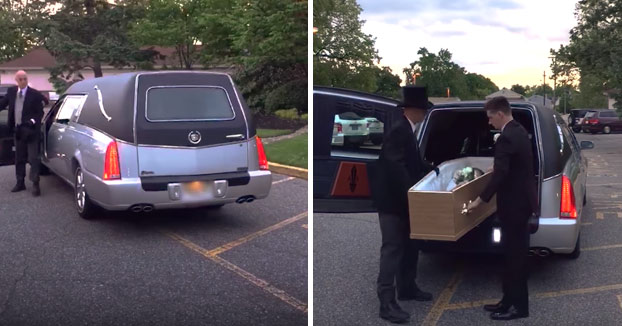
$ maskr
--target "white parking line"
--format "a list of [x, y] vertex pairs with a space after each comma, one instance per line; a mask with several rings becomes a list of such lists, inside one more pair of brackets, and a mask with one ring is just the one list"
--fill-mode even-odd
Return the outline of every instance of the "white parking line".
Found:
[[295, 177], [290, 177], [276, 181], [272, 182], [272, 185], [274, 185], [288, 181], [296, 179]]

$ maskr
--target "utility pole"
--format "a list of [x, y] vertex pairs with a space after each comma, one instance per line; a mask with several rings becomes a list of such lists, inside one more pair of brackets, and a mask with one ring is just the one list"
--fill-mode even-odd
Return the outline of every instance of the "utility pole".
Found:
[[[553, 101], [553, 106], [555, 109], [555, 104], [557, 101], [556, 84], [556, 75], [557, 77], [556, 73], [553, 77], [554, 82], [554, 86]], [[556, 58], [557, 57], [553, 56], [548, 57], [553, 60], [553, 66], [556, 67]], [[564, 108], [564, 114], [566, 113]]]
[[546, 98], [546, 87], [545, 89], [546, 83], [546, 73], [544, 70], [543, 77], [543, 106], [545, 106], [546, 102], [545, 104]]

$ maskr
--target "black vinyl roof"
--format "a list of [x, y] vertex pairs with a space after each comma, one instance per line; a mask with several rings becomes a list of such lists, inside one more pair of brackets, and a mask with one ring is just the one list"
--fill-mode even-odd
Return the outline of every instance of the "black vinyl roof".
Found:
[[[138, 76], [148, 75], [151, 83], [166, 85], [217, 85], [227, 89], [236, 112], [245, 111], [242, 115], [247, 121], [249, 129], [249, 137], [256, 135], [250, 112], [243, 98], [227, 74], [201, 71], [158, 71], [156, 72], [134, 72], [83, 80], [72, 85], [64, 94], [84, 94], [88, 95], [80, 115], [78, 122], [106, 133], [118, 139], [129, 142], [134, 143], [134, 111], [137, 101], [144, 97], [140, 95], [136, 99], [137, 81], [142, 79]], [[107, 119], [102, 113], [99, 106], [99, 97], [95, 86], [101, 92], [104, 110], [111, 119]], [[240, 96], [239, 101], [235, 97], [236, 93]]]

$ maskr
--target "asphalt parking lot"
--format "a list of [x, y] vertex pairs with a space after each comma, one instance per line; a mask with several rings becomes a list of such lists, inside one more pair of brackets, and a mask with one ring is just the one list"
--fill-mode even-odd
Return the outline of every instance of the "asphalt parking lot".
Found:
[[[619, 325], [622, 318], [622, 193], [622, 134], [577, 134], [578, 140], [592, 140], [596, 147], [583, 153], [589, 159], [587, 204], [582, 217], [581, 243], [582, 252], [577, 261], [558, 256], [530, 258], [531, 274], [529, 282], [530, 304], [530, 318], [508, 322], [493, 322], [483, 308], [484, 304], [497, 302], [501, 296], [501, 260], [499, 256], [443, 253], [421, 253], [417, 280], [420, 287], [434, 295], [432, 302], [402, 302], [402, 307], [411, 314], [411, 325], [519, 325]], [[314, 214], [314, 325], [378, 325], [389, 324], [378, 317], [379, 304], [375, 291], [380, 245], [380, 235], [377, 214]]]
[[42, 196], [34, 199], [28, 191], [14, 194], [9, 192], [15, 182], [13, 166], [0, 167], [0, 325], [303, 325], [307, 325], [307, 234], [307, 181], [274, 174], [270, 197], [252, 203], [227, 205], [220, 209], [170, 210], [137, 215], [126, 213], [109, 214], [93, 221], [81, 220], [73, 205], [73, 190], [56, 176], [43, 176], [41, 182]]

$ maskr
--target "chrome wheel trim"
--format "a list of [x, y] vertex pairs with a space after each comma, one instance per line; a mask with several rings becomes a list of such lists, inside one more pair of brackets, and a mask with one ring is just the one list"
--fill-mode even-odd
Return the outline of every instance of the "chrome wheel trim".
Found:
[[86, 198], [86, 194], [83, 176], [81, 169], [78, 169], [76, 173], [76, 180], [75, 191], [77, 207], [79, 212], [82, 213], [84, 210]]

